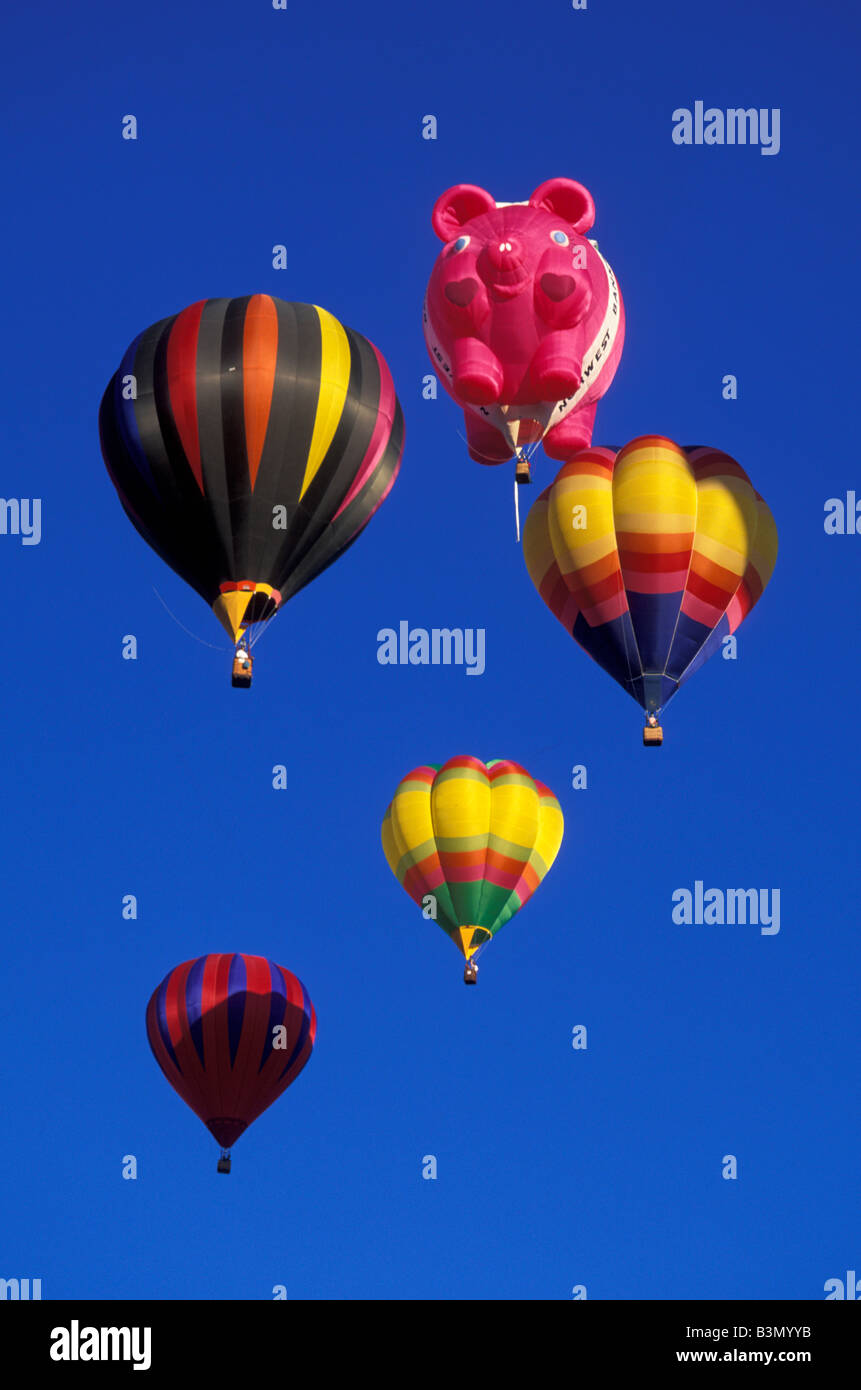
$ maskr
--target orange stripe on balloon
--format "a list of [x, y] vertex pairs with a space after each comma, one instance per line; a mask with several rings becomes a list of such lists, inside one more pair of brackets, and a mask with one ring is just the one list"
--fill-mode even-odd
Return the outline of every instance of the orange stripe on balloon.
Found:
[[251, 486], [253, 491], [261, 459], [270, 415], [276, 367], [278, 343], [278, 317], [274, 302], [269, 295], [255, 294], [250, 298], [246, 311], [243, 338], [243, 378], [246, 449]]
[[636, 438], [625, 445], [616, 456], [615, 463], [618, 467], [619, 460], [638, 450], [654, 449], [667, 450], [677, 457], [684, 457], [684, 453], [676, 443], [665, 436], [655, 435], [645, 435]]
[[686, 567], [694, 541], [694, 532], [639, 532], [619, 530], [616, 534], [616, 541], [621, 557], [621, 553], [676, 556]]
[[593, 458], [586, 454], [578, 454], [576, 459], [564, 465], [554, 482], [558, 483], [564, 479], [586, 476], [600, 477], [606, 479], [612, 476], [613, 464], [608, 462], [604, 459]]
[[524, 867], [522, 875], [515, 887], [523, 903], [532, 895], [541, 882], [537, 872], [531, 864], [528, 864]]
[[461, 872], [471, 872], [474, 868], [483, 869], [486, 862], [486, 848], [476, 850], [466, 851], [453, 851], [445, 850], [440, 851], [445, 861], [446, 869], [450, 880], [455, 881]]
[[568, 582], [573, 589], [578, 582], [583, 587], [589, 587], [614, 575], [618, 577], [621, 585], [621, 571], [617, 551], [613, 549], [601, 557], [567, 573]]
[[733, 592], [740, 581], [741, 576], [738, 570], [733, 570], [699, 551], [695, 551], [692, 558], [691, 567], [692, 572], [696, 573], [723, 587], [729, 592]]

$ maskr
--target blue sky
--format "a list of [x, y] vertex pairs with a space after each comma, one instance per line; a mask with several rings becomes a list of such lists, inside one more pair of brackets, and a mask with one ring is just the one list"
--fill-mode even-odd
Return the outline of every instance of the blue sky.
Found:
[[[0, 571], [9, 614], [0, 753], [4, 817], [0, 1276], [42, 1278], [44, 1297], [266, 1298], [282, 1283], [291, 1298], [565, 1298], [580, 1283], [592, 1298], [814, 1298], [861, 1259], [858, 1206], [857, 613], [859, 538], [824, 535], [824, 501], [861, 485], [855, 436], [858, 17], [838, 5], [635, 3], [490, 3], [457, 12], [389, 4], [152, 4], [145, 9], [51, 4], [8, 18], [2, 81], [5, 162], [2, 496], [43, 498], [41, 544], [0, 535]], [[577, 649], [534, 592], [513, 535], [510, 475], [470, 463], [452, 401], [423, 401], [422, 295], [438, 246], [428, 220], [436, 196], [461, 180], [517, 201], [554, 174], [583, 181], [597, 200], [595, 233], [621, 284], [629, 323], [619, 375], [598, 410], [595, 443], [620, 444], [647, 431], [724, 448], [741, 462], [776, 514], [781, 549], [771, 587], [740, 633], [738, 661], [712, 660], [669, 707], [661, 753], [643, 751], [637, 707]], [[260, 292], [323, 304], [386, 354], [406, 416], [406, 449], [396, 488], [355, 548], [285, 609], [262, 641], [251, 695], [230, 690], [226, 655], [191, 640], [166, 612], [216, 646], [223, 634], [200, 600], [153, 556], [125, 520], [99, 455], [96, 418], [101, 392], [135, 332], [197, 299]], [[538, 894], [485, 953], [478, 989], [464, 991], [458, 954], [397, 887], [379, 848], [379, 822], [399, 778], [413, 766], [461, 752], [516, 759], [557, 792], [567, 821], [562, 852]], [[267, 954], [303, 979], [318, 1009], [318, 1044], [304, 1074], [237, 1144], [231, 1178], [215, 1175], [216, 1144], [159, 1075], [143, 1030], [147, 998], [172, 965], [210, 950]], [[378, 665], [376, 632], [399, 622], [487, 629], [487, 671]], [[781, 153], [672, 143], [672, 110], [706, 105], [781, 108]], [[780, 888], [782, 930], [674, 925], [671, 893], [700, 879], [708, 886]], [[121, 660], [123, 634], [138, 636], [138, 662]], [[124, 893], [138, 895], [138, 921], [121, 920]], [[139, 140], [121, 140], [124, 114], [138, 116]], [[439, 117], [438, 141], [420, 139], [426, 113]], [[738, 1181], [721, 1179], [723, 1155], [738, 1156]], [[538, 455], [534, 474], [544, 486], [558, 467]], [[122, 1181], [123, 1154], [137, 1156], [138, 1181]], [[572, 790], [573, 764], [587, 765], [588, 790]], [[588, 1051], [571, 1049], [574, 1025], [588, 1026]], [[738, 401], [721, 399], [726, 372], [739, 379]], [[423, 1155], [438, 1157], [438, 1180], [421, 1179]], [[287, 245], [287, 270], [271, 268], [273, 244]], [[284, 763], [288, 789], [273, 791], [271, 767]]]

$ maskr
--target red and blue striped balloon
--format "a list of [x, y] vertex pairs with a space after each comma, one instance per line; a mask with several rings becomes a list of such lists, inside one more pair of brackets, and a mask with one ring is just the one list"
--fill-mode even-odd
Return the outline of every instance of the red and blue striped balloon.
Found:
[[316, 1033], [316, 1013], [304, 985], [289, 971], [263, 957], [239, 954], [210, 954], [180, 964], [170, 971], [149, 1000], [146, 1018], [148, 1039], [158, 1064], [171, 1085], [208, 1128], [222, 1148], [228, 1149], [252, 1122], [294, 1081], [310, 1057]]

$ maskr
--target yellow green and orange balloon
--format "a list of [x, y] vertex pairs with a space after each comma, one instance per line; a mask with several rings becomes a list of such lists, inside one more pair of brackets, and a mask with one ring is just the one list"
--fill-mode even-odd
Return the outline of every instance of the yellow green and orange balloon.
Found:
[[487, 762], [462, 754], [442, 764], [418, 766], [401, 780], [382, 823], [382, 845], [390, 868], [409, 896], [436, 920], [468, 961], [477, 954], [532, 896], [556, 858], [563, 836], [563, 815], [554, 793], [510, 759]]

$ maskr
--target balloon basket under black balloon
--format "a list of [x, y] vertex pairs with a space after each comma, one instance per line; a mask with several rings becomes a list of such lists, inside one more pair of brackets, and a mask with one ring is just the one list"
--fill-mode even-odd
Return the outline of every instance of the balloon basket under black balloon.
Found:
[[217, 1168], [217, 1172], [228, 1174], [231, 1172], [231, 1159], [229, 1151], [222, 1151], [221, 1155], [218, 1161]]
[[643, 744], [647, 747], [656, 747], [661, 746], [663, 739], [663, 732], [660, 725], [651, 725], [646, 724], [643, 730]]
[[238, 659], [234, 659], [232, 671], [232, 679], [231, 683], [233, 688], [250, 688], [252, 682], [253, 662], [253, 658], [250, 658], [244, 663]]

